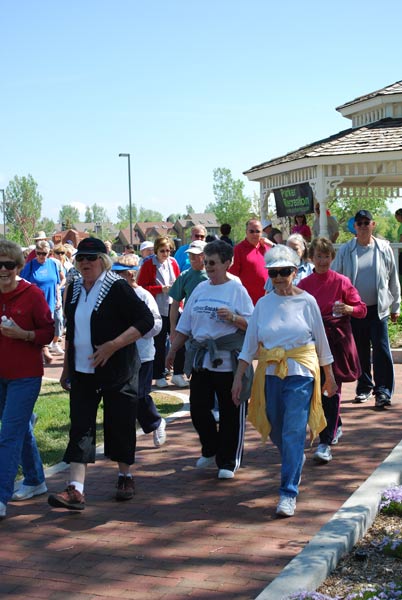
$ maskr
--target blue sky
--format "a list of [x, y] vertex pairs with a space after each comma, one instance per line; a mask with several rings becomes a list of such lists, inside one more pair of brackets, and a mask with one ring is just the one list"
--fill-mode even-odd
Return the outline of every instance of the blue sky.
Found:
[[[271, 2], [267, 0], [146, 0], [94, 1], [2, 0], [0, 4], [1, 33], [0, 108], [0, 188], [5, 188], [12, 177], [32, 174], [43, 197], [42, 215], [56, 220], [62, 204], [73, 204], [81, 208], [96, 202], [104, 207], [114, 220], [117, 206], [128, 204], [127, 159], [117, 157], [119, 153], [131, 153], [132, 202], [163, 213], [183, 212], [189, 203], [200, 213], [212, 199], [213, 168], [229, 167], [234, 177], [248, 181], [241, 173], [254, 165], [349, 127], [350, 122], [334, 110], [338, 105], [402, 79], [402, 42], [393, 25], [402, 21], [401, 0], [391, 0], [382, 5], [372, 0], [340, 0], [334, 4], [316, 0]], [[246, 193], [259, 192], [256, 184], [246, 183]]]

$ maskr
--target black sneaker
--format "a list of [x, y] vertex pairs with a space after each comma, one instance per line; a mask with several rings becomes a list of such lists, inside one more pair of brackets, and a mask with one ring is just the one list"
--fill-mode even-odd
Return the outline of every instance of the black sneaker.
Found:
[[354, 398], [354, 403], [364, 403], [368, 401], [373, 395], [373, 393], [371, 389], [370, 391], [361, 393], [356, 395], [355, 400]]
[[117, 490], [115, 498], [119, 501], [124, 501], [132, 499], [134, 495], [135, 491], [135, 486], [133, 477], [128, 477], [123, 475], [119, 475], [116, 486]]
[[391, 399], [384, 393], [378, 393], [377, 395], [376, 393], [375, 407], [379, 409], [383, 409], [384, 407], [392, 405], [391, 404]]

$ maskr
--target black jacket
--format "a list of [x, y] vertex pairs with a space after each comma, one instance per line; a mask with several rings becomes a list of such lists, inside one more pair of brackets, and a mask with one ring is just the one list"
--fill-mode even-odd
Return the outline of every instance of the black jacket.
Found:
[[[154, 326], [154, 319], [152, 313], [126, 281], [112, 272], [108, 272], [102, 284], [95, 307], [91, 315], [91, 339], [93, 347], [100, 345], [115, 338], [126, 330], [129, 326], [133, 326], [140, 331], [143, 336]], [[119, 387], [133, 377], [139, 369], [140, 362], [135, 342], [118, 350], [111, 356], [104, 367], [97, 367], [95, 371], [100, 387], [105, 390]], [[65, 309], [67, 329], [66, 338], [69, 342], [68, 349], [68, 358], [70, 377], [74, 376], [75, 366], [74, 353], [75, 313], [82, 288], [81, 281], [83, 280], [76, 278], [68, 288]]]

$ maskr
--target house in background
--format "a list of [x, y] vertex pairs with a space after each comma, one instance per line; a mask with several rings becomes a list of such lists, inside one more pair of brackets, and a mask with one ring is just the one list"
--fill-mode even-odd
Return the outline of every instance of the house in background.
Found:
[[191, 228], [195, 225], [203, 225], [206, 229], [208, 235], [219, 235], [219, 230], [220, 226], [214, 213], [193, 213], [188, 215], [183, 219], [176, 220], [175, 227], [177, 235], [180, 239], [180, 246], [189, 243], [191, 235]]

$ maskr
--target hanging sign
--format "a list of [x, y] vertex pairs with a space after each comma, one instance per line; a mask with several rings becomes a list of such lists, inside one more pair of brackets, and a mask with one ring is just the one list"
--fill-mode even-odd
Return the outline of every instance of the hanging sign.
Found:
[[313, 213], [314, 211], [313, 193], [309, 183], [303, 183], [276, 189], [274, 190], [274, 194], [276, 206], [276, 212], [278, 217], [294, 216], [298, 214], [306, 214]]

